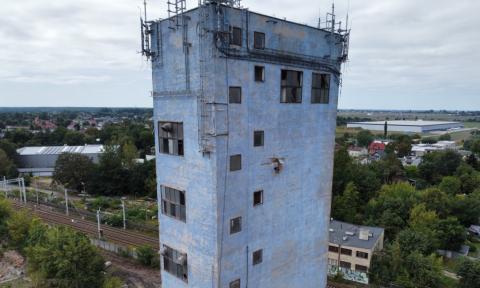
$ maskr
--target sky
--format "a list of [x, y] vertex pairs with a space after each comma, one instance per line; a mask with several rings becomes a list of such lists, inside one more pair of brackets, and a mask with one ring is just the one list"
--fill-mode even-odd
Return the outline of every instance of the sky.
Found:
[[[4, 0], [0, 10], [0, 107], [90, 106], [97, 107], [152, 107], [150, 65], [138, 52], [140, 48], [139, 17], [143, 0], [36, 0], [8, 1]], [[349, 62], [345, 65], [339, 107], [343, 109], [424, 109], [480, 110], [480, 16], [480, 0], [335, 0], [337, 19], [344, 19], [348, 11], [352, 29]], [[331, 1], [283, 0], [244, 0], [241, 5], [254, 11], [314, 26], [331, 7]], [[148, 0], [148, 18], [165, 18], [167, 14], [166, 0]], [[194, 8], [199, 1], [187, 1], [187, 8]]]

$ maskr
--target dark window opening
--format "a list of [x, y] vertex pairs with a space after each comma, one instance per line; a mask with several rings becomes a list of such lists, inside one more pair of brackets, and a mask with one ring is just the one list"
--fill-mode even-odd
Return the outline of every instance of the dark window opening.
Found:
[[238, 27], [233, 27], [232, 25], [231, 29], [230, 40], [230, 44], [233, 45], [242, 46], [242, 29]]
[[186, 213], [185, 196], [185, 192], [164, 186], [162, 184], [161, 188], [162, 210], [162, 214], [169, 216], [182, 221], [186, 223]]
[[344, 268], [351, 269], [351, 264], [350, 262], [340, 261], [340, 267]]
[[254, 32], [254, 48], [257, 49], [265, 49], [265, 34], [260, 32]]
[[242, 164], [241, 155], [234, 155], [230, 156], [230, 171], [236, 171], [241, 170], [242, 166]]
[[261, 249], [259, 250], [258, 250], [254, 252], [253, 253], [253, 257], [252, 264], [255, 265], [262, 263], [263, 259], [263, 250]]
[[230, 220], [230, 234], [234, 234], [240, 232], [242, 228], [241, 227], [241, 222], [242, 218], [241, 217], [237, 217]]
[[358, 258], [368, 259], [368, 256], [369, 254], [365, 252], [358, 251], [357, 250], [356, 255]]
[[237, 104], [241, 104], [241, 100], [242, 96], [241, 87], [229, 87], [229, 103]]
[[359, 264], [355, 265], [355, 271], [362, 272], [366, 273], [368, 271], [368, 267], [361, 265], [357, 265]]
[[329, 104], [330, 80], [330, 75], [328, 74], [323, 74], [313, 73], [312, 76], [312, 88], [311, 103]]
[[302, 103], [302, 92], [303, 72], [290, 70], [281, 70], [281, 103]]
[[259, 191], [254, 192], [253, 197], [253, 206], [255, 206], [263, 204], [263, 190], [259, 190]]
[[256, 66], [254, 67], [255, 81], [258, 82], [264, 82], [265, 80], [265, 67], [263, 66]]
[[238, 288], [242, 287], [240, 286], [240, 282], [241, 284], [240, 279], [236, 279], [238, 280], [235, 280], [231, 282], [230, 281], [229, 288]]
[[158, 122], [159, 151], [160, 153], [165, 154], [175, 155], [182, 156], [184, 155], [183, 130], [183, 123], [171, 122]]
[[341, 254], [350, 256], [352, 255], [352, 251], [351, 249], [341, 248]]
[[339, 249], [338, 247], [334, 246], [329, 246], [329, 251], [332, 252], [338, 253]]
[[162, 253], [163, 257], [163, 269], [169, 273], [182, 280], [186, 282], [188, 281], [187, 258], [187, 254], [182, 253], [169, 247], [164, 244], [164, 252]]
[[264, 131], [254, 131], [254, 147], [257, 147], [264, 146]]

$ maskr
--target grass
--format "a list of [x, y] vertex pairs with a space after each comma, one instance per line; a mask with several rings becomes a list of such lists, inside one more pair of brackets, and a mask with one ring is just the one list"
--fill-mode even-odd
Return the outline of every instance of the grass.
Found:
[[476, 128], [480, 129], [480, 122], [464, 122], [465, 129], [466, 128]]
[[0, 288], [31, 288], [33, 287], [31, 282], [26, 281], [22, 279], [18, 279], [7, 283], [1, 284], [0, 283]]

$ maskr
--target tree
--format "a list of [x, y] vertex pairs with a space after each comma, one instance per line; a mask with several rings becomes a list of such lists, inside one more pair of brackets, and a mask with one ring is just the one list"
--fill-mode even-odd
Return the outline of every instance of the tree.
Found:
[[7, 200], [0, 198], [0, 240], [4, 240], [3, 238], [8, 235], [7, 230], [7, 222], [9, 218], [12, 213], [12, 210], [10, 204]]
[[344, 192], [341, 196], [336, 197], [333, 202], [332, 213], [333, 218], [343, 221], [351, 223], [359, 223], [358, 209], [358, 205], [360, 201], [359, 197], [359, 193], [354, 184], [355, 183], [349, 182]]
[[358, 145], [364, 147], [368, 147], [370, 144], [374, 139], [374, 135], [368, 130], [362, 130], [358, 132], [357, 137], [357, 141]]
[[346, 186], [351, 180], [352, 164], [352, 160], [348, 154], [347, 149], [343, 147], [335, 152], [334, 157], [334, 168], [333, 175], [332, 192], [333, 196], [342, 194], [341, 193], [345, 190]]
[[401, 249], [402, 255], [406, 256], [413, 251], [418, 251], [424, 255], [429, 255], [435, 252], [437, 248], [437, 242], [435, 238], [432, 239], [432, 235], [428, 235], [428, 234], [420, 231], [416, 231], [410, 228], [408, 228], [401, 231], [397, 236], [396, 242], [397, 241]]
[[14, 175], [15, 175], [15, 171], [16, 169], [14, 164], [12, 160], [8, 158], [7, 154], [1, 149], [0, 150], [0, 177], [3, 181], [3, 176], [7, 177], [8, 178]]
[[84, 183], [88, 182], [90, 177], [94, 170], [95, 166], [91, 159], [87, 156], [76, 153], [62, 153], [58, 158], [55, 164], [55, 168], [53, 178], [53, 180], [61, 184], [70, 189], [74, 189], [78, 191], [82, 191]]
[[458, 251], [466, 239], [466, 230], [461, 224], [455, 217], [449, 217], [439, 221], [435, 228], [441, 249], [456, 251]]
[[8, 232], [9, 238], [11, 245], [18, 249], [22, 253], [25, 247], [26, 247], [29, 240], [29, 231], [34, 226], [33, 222], [39, 220], [31, 217], [30, 213], [26, 210], [21, 210], [12, 214], [7, 222]]
[[94, 287], [101, 287], [104, 277], [103, 275], [104, 263], [103, 259], [87, 237], [68, 228], [62, 227], [55, 227], [48, 230], [46, 234], [46, 241], [26, 248], [27, 256], [30, 270], [46, 284], [51, 285], [47, 287], [71, 288]]
[[447, 177], [443, 177], [441, 182], [439, 185], [439, 189], [446, 193], [450, 195], [455, 195], [460, 193], [462, 184], [459, 178], [454, 176], [445, 176]]
[[149, 266], [154, 266], [159, 261], [155, 261], [155, 256], [156, 258], [158, 254], [156, 253], [154, 249], [149, 246], [145, 245], [138, 247], [136, 250], [138, 260], [142, 265]]
[[443, 134], [439, 137], [440, 142], [441, 141], [450, 141], [452, 139], [451, 134], [447, 133]]
[[462, 288], [480, 288], [480, 262], [471, 260], [464, 258], [458, 267], [457, 271], [457, 275], [460, 276], [459, 287]]
[[444, 176], [450, 176], [454, 175], [457, 169], [462, 162], [462, 158], [457, 152], [450, 150], [444, 151], [437, 151], [429, 153], [424, 155], [422, 163], [418, 167], [420, 176], [431, 184], [436, 184], [440, 182]]

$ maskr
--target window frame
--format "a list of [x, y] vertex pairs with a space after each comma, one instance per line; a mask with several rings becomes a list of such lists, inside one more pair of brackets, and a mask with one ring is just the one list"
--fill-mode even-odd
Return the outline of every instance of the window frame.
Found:
[[[264, 145], [264, 130], [256, 130], [254, 131], [253, 140], [253, 146], [256, 147], [263, 147]], [[257, 140], [257, 136], [260, 137], [261, 143], [259, 143], [255, 140]]]
[[[183, 281], [188, 284], [188, 255], [170, 247], [170, 246], [163, 244], [165, 251], [162, 255], [163, 259], [162, 264], [162, 270]], [[181, 256], [185, 257], [185, 264], [177, 263], [175, 262], [179, 260], [174, 260], [175, 258], [177, 259]]]
[[230, 219], [230, 235], [236, 234], [242, 231], [242, 218], [240, 215], [239, 217], [235, 217]]
[[353, 254], [353, 250], [351, 249], [345, 248], [341, 248], [340, 250], [340, 254], [350, 256], [354, 255]]
[[[243, 43], [243, 30], [241, 27], [235, 26], [230, 26], [230, 31], [231, 31], [230, 35], [229, 40], [230, 45], [240, 46], [241, 47]], [[234, 37], [237, 36], [238, 38]], [[237, 40], [239, 41], [236, 41]]]
[[231, 281], [229, 284], [229, 288], [240, 288], [241, 286], [241, 280], [239, 279], [238, 279]]
[[[350, 262], [344, 261], [340, 261], [339, 263], [339, 267], [344, 268], [351, 270], [352, 268], [352, 263]], [[348, 267], [346, 267], [347, 265], [345, 264], [349, 264]]]
[[[254, 49], [264, 50], [266, 45], [266, 37], [265, 33], [256, 31], [254, 31]], [[263, 44], [259, 46], [256, 44], [258, 44], [256, 40], [259, 39], [256, 37], [261, 37], [261, 44]]]
[[258, 249], [252, 253], [252, 265], [258, 265], [262, 263], [263, 261], [263, 249]]
[[[186, 223], [186, 196], [184, 190], [180, 190], [170, 187], [164, 185], [160, 185], [161, 199], [161, 213], [166, 216]], [[175, 211], [175, 215], [172, 214], [171, 211]], [[172, 193], [174, 194], [173, 196], [174, 200], [172, 200]], [[173, 204], [174, 209], [171, 208]], [[182, 197], [183, 199], [183, 205], [182, 202]]]
[[328, 251], [334, 253], [339, 253], [339, 247], [335, 246], [329, 245]]
[[[229, 89], [229, 104], [241, 104], [242, 102], [242, 87], [240, 86], [230, 86]], [[234, 91], [236, 91], [239, 93], [238, 95], [238, 99], [234, 97], [237, 96], [237, 95], [233, 95]]]
[[[294, 70], [288, 69], [281, 69], [280, 94], [280, 103], [291, 104], [301, 104], [303, 96], [303, 71]], [[296, 80], [294, 81], [298, 81], [297, 85], [289, 84], [289, 73], [294, 73]], [[295, 94], [300, 94], [295, 96], [287, 95], [289, 90], [294, 91], [296, 91]]]
[[[232, 172], [238, 171], [242, 170], [242, 155], [240, 154], [233, 154], [235, 155], [230, 155], [229, 164], [229, 171]], [[238, 167], [231, 164], [234, 164], [233, 161], [238, 158], [239, 159], [238, 166]]]
[[355, 264], [355, 271], [357, 271], [363, 273], [368, 273], [368, 267], [363, 265]]
[[[356, 251], [356, 257], [362, 259], [368, 259], [369, 257], [369, 253], [361, 251]], [[362, 257], [362, 254], [366, 254], [364, 255]]]
[[[312, 72], [312, 76], [311, 99], [311, 103], [314, 104], [330, 104], [330, 95], [331, 79], [331, 75], [326, 73], [322, 73]], [[315, 79], [315, 77], [319, 77], [319, 79]], [[319, 86], [315, 86], [318, 85], [319, 83]], [[326, 86], [323, 85], [325, 84]]]
[[[265, 82], [265, 66], [259, 65], [255, 65], [254, 68], [254, 81], [257, 82]], [[259, 78], [257, 78], [257, 71], [260, 71], [261, 73], [261, 77]]]
[[[185, 145], [184, 140], [184, 128], [183, 122], [167, 121], [157, 121], [159, 146], [158, 151], [161, 154], [177, 156], [183, 157], [185, 153], [184, 149]], [[163, 130], [162, 126], [168, 124], [172, 124], [172, 131], [170, 132]], [[167, 149], [167, 151], [164, 150]]]

